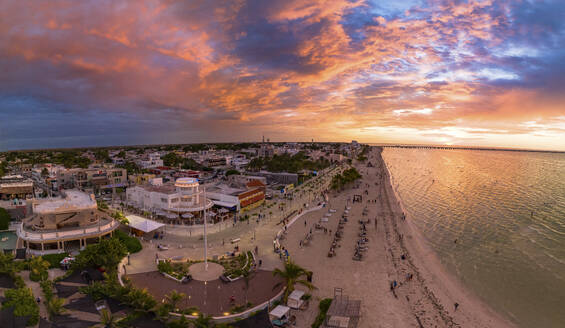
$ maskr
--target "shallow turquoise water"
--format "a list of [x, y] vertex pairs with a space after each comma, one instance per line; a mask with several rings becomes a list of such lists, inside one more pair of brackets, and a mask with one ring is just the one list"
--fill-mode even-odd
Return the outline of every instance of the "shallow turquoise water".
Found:
[[565, 327], [565, 154], [492, 151], [411, 149], [387, 149], [382, 153], [393, 178], [393, 185], [400, 196], [408, 215], [422, 231], [448, 270], [454, 273], [471, 289], [495, 309], [508, 317], [522, 327]]
[[15, 249], [17, 241], [17, 236], [14, 232], [8, 231], [3, 231], [5, 232], [0, 232], [0, 249]]

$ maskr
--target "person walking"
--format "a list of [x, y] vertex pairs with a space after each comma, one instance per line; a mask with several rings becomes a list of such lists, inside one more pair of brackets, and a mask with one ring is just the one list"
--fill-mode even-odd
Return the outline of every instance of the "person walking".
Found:
[[454, 308], [456, 312], [459, 306], [459, 303], [455, 302], [457, 303], [454, 303]]

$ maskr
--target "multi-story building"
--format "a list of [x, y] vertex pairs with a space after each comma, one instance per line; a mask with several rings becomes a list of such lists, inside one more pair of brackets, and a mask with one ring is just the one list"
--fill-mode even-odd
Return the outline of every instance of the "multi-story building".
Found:
[[102, 238], [109, 237], [120, 224], [105, 213], [98, 211], [94, 195], [85, 193], [75, 190], [64, 191], [62, 198], [42, 200], [35, 200], [32, 206], [32, 215], [24, 220], [17, 230], [18, 236], [22, 245], [30, 254], [44, 254], [66, 252], [81, 249], [92, 243], [96, 243]]
[[129, 187], [126, 192], [127, 200], [128, 204], [140, 209], [157, 213], [162, 212], [177, 215], [189, 213], [195, 218], [201, 218], [204, 210], [213, 206], [213, 202], [204, 197], [202, 190], [201, 190], [197, 179], [193, 178], [180, 178], [176, 180], [174, 184], [172, 183], [163, 184], [161, 178], [156, 178], [148, 185]]
[[88, 188], [93, 188], [94, 190], [107, 189], [118, 187], [127, 187], [127, 170], [120, 168], [90, 168], [88, 169], [81, 169], [76, 171], [74, 183], [75, 187], [83, 189]]
[[155, 152], [154, 152], [140, 159], [136, 160], [136, 164], [140, 166], [143, 169], [147, 169], [151, 168], [160, 167], [164, 165], [163, 161], [161, 158], [159, 153]]
[[204, 160], [204, 164], [209, 167], [215, 167], [222, 166], [226, 166], [226, 157], [214, 156], [213, 157], [209, 157]]
[[243, 212], [254, 208], [262, 204], [265, 199], [265, 193], [266, 185], [262, 183], [259, 179], [254, 179], [246, 180], [244, 176], [234, 176], [230, 176], [230, 185], [220, 183], [207, 188], [207, 196], [213, 201], [215, 205], [228, 208], [235, 211], [239, 211]]
[[20, 175], [13, 175], [9, 176], [5, 176], [0, 178], [0, 200], [22, 199], [31, 198], [33, 197], [34, 189], [34, 184], [32, 180], [24, 177]]

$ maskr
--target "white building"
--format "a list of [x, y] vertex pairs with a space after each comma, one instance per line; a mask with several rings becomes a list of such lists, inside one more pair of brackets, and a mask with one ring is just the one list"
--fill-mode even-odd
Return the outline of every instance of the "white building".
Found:
[[136, 162], [142, 169], [146, 169], [159, 167], [163, 166], [163, 161], [160, 157], [159, 153], [155, 152], [148, 155], [148, 157], [143, 158], [136, 161]]
[[17, 229], [17, 234], [23, 245], [29, 253], [37, 255], [66, 252], [81, 249], [92, 243], [96, 243], [102, 238], [110, 237], [114, 230], [118, 228], [119, 223], [103, 212], [98, 211], [96, 202], [93, 195], [74, 190], [69, 190], [64, 193], [63, 197], [44, 200], [36, 200], [33, 204], [33, 214], [24, 220]]
[[130, 205], [143, 210], [154, 212], [158, 214], [162, 212], [169, 215], [173, 214], [177, 215], [185, 213], [192, 213], [195, 217], [199, 217], [204, 210], [214, 206], [211, 200], [205, 198], [201, 190], [197, 179], [193, 178], [178, 178], [174, 184], [162, 184], [162, 180], [158, 179], [154, 179], [151, 184], [147, 185], [130, 187], [126, 190], [127, 201]]

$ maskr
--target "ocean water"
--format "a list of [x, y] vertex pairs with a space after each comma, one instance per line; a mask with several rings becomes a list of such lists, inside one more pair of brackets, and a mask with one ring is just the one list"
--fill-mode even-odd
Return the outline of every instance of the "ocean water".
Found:
[[497, 151], [410, 149], [385, 148], [383, 155], [392, 176], [393, 186], [399, 195], [409, 217], [421, 231], [448, 270], [457, 275], [462, 282], [496, 311], [506, 316], [521, 327], [565, 327], [565, 154]]

